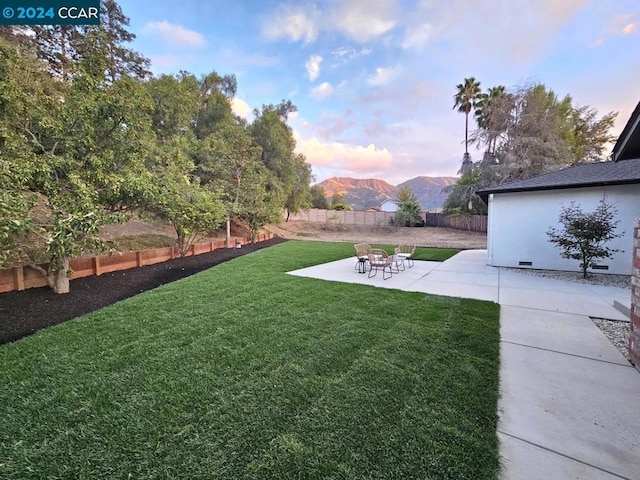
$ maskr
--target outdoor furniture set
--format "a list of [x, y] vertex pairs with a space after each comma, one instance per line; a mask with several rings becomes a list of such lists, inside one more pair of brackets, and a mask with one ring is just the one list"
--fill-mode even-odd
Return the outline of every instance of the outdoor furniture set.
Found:
[[376, 275], [378, 270], [382, 270], [383, 279], [385, 280], [391, 277], [393, 273], [398, 273], [405, 270], [405, 261], [409, 268], [414, 267], [414, 262], [413, 258], [415, 251], [415, 244], [402, 244], [395, 248], [393, 255], [389, 255], [384, 249], [371, 248], [367, 243], [354, 244], [357, 260], [355, 267], [361, 274], [367, 273], [367, 265], [369, 266], [368, 277], [370, 278]]

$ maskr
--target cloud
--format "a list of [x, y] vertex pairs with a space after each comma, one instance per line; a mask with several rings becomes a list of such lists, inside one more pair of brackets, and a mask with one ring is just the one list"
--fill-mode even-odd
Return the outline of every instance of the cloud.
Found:
[[595, 45], [602, 45], [608, 37], [617, 36], [625, 36], [633, 34], [639, 31], [640, 22], [633, 17], [635, 16], [628, 14], [623, 15], [617, 15], [607, 25], [599, 38], [595, 41]]
[[368, 77], [367, 83], [372, 86], [385, 86], [391, 83], [394, 78], [395, 78], [397, 73], [396, 69], [390, 68], [383, 68], [381, 67], [376, 69], [376, 73]]
[[320, 73], [320, 65], [323, 59], [320, 55], [312, 55], [309, 59], [305, 64], [305, 65], [310, 82], [316, 80]]
[[204, 46], [206, 42], [203, 35], [193, 30], [190, 30], [180, 25], [172, 24], [166, 21], [162, 21], [160, 22], [148, 22], [142, 27], [142, 31], [144, 34], [155, 35], [159, 35], [164, 42], [174, 44], [187, 46], [200, 47]]
[[314, 8], [311, 10], [302, 6], [284, 5], [280, 5], [272, 15], [264, 19], [262, 25], [262, 33], [268, 40], [276, 40], [284, 38], [293, 41], [298, 41], [302, 40], [306, 43], [310, 43], [316, 39], [318, 34], [317, 15]]
[[[403, 24], [407, 26], [402, 33], [401, 47], [417, 49], [441, 40], [451, 44], [451, 50], [460, 53], [446, 59], [452, 64], [463, 62], [470, 68], [475, 68], [474, 61], [481, 62], [488, 58], [487, 51], [492, 61], [505, 60], [521, 63], [534, 61], [552, 47], [552, 43], [559, 31], [584, 7], [593, 0], [521, 0], [517, 2], [505, 2], [501, 0], [484, 0], [480, 2], [471, 3], [466, 0], [450, 0], [446, 2], [434, 2], [425, 0], [415, 9], [405, 12]], [[478, 28], [478, 25], [490, 25], [490, 28]]]
[[386, 148], [380, 148], [372, 143], [366, 146], [349, 144], [340, 142], [324, 143], [316, 137], [302, 138], [298, 133], [294, 132], [296, 140], [296, 151], [303, 154], [311, 165], [318, 168], [330, 168], [336, 171], [351, 172], [366, 176], [374, 176], [387, 169], [392, 168], [393, 156]]
[[323, 83], [316, 87], [311, 89], [311, 94], [315, 97], [320, 98], [324, 98], [330, 95], [335, 91], [331, 84], [327, 82], [323, 82]]
[[391, 0], [377, 0], [373, 2], [369, 0], [351, 0], [347, 2], [341, 2], [333, 12], [332, 17], [337, 28], [355, 40], [360, 42], [364, 42], [380, 36], [391, 30], [396, 25], [395, 12], [395, 1]]
[[234, 114], [248, 120], [252, 114], [252, 110], [250, 106], [243, 100], [239, 98], [234, 97], [231, 102], [231, 107]]
[[331, 67], [335, 68], [340, 66], [358, 57], [371, 55], [369, 54], [373, 53], [371, 48], [363, 47], [357, 51], [355, 48], [349, 48], [341, 46], [331, 52], [333, 59]]
[[425, 23], [409, 28], [406, 30], [404, 39], [401, 46], [406, 49], [424, 46], [434, 37], [434, 29], [431, 23]]
[[314, 124], [314, 130], [318, 136], [324, 139], [339, 137], [345, 134], [346, 131], [358, 125], [357, 117], [353, 109], [347, 107], [346, 111], [339, 114], [330, 114], [324, 116]]
[[381, 36], [393, 29], [397, 22], [396, 17], [396, 0], [377, 0], [373, 2], [366, 0], [350, 0], [346, 2], [332, 2], [323, 12], [315, 6], [291, 5], [280, 5], [270, 14], [265, 17], [262, 22], [262, 35], [269, 40], [275, 40], [286, 39], [290, 41], [302, 41], [306, 44], [315, 41], [321, 32], [338, 32], [361, 43], [369, 41]]

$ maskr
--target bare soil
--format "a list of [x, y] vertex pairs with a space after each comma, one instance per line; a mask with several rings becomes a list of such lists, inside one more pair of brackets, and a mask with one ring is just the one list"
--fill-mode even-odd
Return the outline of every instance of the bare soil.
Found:
[[486, 249], [486, 234], [455, 229], [432, 227], [406, 227], [349, 225], [329, 223], [284, 222], [280, 225], [268, 227], [270, 231], [283, 238], [289, 239], [336, 242], [355, 243], [384, 244], [396, 245], [400, 243], [414, 243], [419, 246], [437, 248], [476, 249]]

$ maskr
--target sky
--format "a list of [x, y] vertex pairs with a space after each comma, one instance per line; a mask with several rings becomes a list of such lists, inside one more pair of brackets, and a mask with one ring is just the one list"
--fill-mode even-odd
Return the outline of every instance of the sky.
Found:
[[[290, 99], [299, 110], [288, 119], [297, 142], [296, 151], [305, 155], [317, 183], [331, 177], [378, 178], [395, 185], [417, 176], [457, 176], [464, 151], [464, 115], [452, 107], [457, 85], [473, 75], [484, 90], [501, 84], [510, 89], [530, 83], [542, 83], [561, 97], [571, 95], [574, 106], [593, 106], [601, 116], [611, 111], [619, 112], [613, 133], [618, 136], [640, 99], [640, 0], [319, 0], [315, 2], [264, 0], [118, 0], [130, 23], [129, 30], [138, 37], [129, 46], [150, 59], [153, 75], [172, 74], [183, 70], [199, 76], [213, 71], [237, 76], [238, 90], [233, 103], [234, 112], [252, 121], [252, 109]], [[471, 148], [472, 160], [480, 160], [481, 153]], [[476, 126], [470, 118], [470, 130]]]

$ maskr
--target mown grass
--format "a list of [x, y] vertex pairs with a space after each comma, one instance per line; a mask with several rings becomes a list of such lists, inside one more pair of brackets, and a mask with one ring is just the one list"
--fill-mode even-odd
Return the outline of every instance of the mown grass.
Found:
[[56, 478], [391, 479], [496, 479], [498, 468], [496, 428], [498, 385], [498, 306], [492, 303], [403, 292], [289, 276], [283, 272], [352, 255], [353, 245], [290, 241], [237, 259], [0, 348], [0, 479]]
[[[456, 249], [434, 248], [420, 247], [416, 247], [414, 258], [415, 260], [430, 261], [442, 262], [453, 256], [461, 250]], [[372, 248], [380, 248], [385, 250], [389, 254], [393, 254], [396, 246], [390, 245], [371, 245]]]

